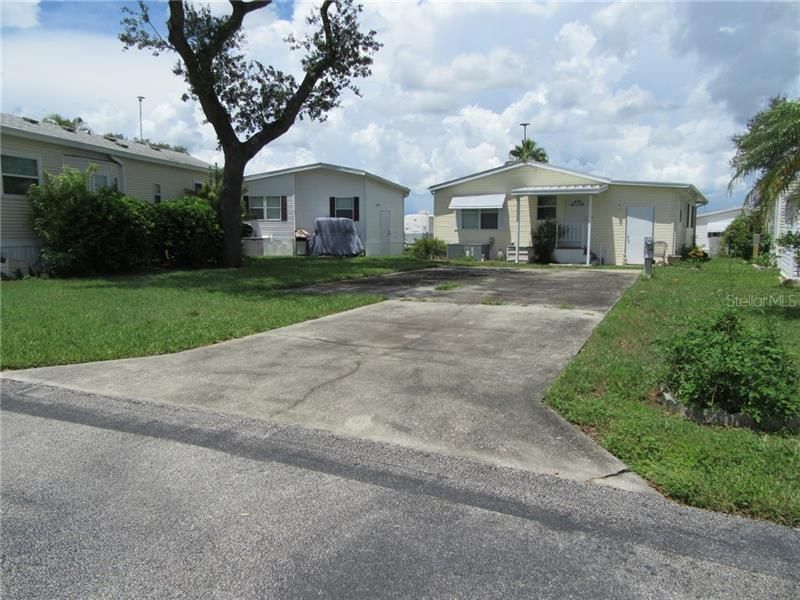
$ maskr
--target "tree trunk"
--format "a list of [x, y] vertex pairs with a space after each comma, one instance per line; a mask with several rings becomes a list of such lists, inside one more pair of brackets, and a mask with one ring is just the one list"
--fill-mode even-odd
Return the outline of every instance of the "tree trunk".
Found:
[[242, 261], [241, 238], [241, 201], [244, 172], [246, 161], [244, 157], [232, 152], [225, 155], [225, 162], [223, 172], [223, 182], [221, 190], [220, 205], [221, 218], [223, 227], [223, 249], [222, 266], [226, 268], [236, 268], [241, 266]]

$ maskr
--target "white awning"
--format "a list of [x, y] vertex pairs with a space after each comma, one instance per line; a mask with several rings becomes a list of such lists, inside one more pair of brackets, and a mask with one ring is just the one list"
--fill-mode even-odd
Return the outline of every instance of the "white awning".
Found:
[[469, 196], [454, 196], [449, 205], [449, 209], [501, 209], [505, 202], [505, 194], [485, 194], [487, 195]]
[[604, 184], [575, 184], [573, 185], [545, 185], [519, 188], [512, 190], [512, 195], [517, 196], [540, 195], [574, 195], [597, 194], [604, 192], [609, 188]]

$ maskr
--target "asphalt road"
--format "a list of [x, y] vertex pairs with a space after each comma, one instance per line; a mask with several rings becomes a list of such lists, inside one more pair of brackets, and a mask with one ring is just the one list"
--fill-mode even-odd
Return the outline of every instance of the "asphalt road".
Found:
[[678, 506], [660, 498], [324, 432], [191, 408], [109, 398], [44, 386], [5, 381], [2, 399], [2, 598], [718, 598], [797, 598], [800, 594], [800, 531]]

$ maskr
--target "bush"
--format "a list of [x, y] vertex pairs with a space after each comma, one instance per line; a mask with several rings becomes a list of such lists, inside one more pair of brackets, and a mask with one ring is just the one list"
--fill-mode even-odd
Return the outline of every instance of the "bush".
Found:
[[216, 264], [222, 254], [223, 234], [214, 208], [205, 200], [193, 197], [163, 202], [155, 206], [155, 259], [165, 266], [198, 268]]
[[556, 221], [549, 219], [538, 225], [532, 234], [532, 243], [535, 263], [552, 263], [557, 240], [558, 228]]
[[[737, 216], [726, 229], [723, 233], [721, 240], [722, 245], [730, 256], [751, 260], [753, 253], [753, 235], [761, 231], [761, 216], [757, 211]], [[760, 254], [767, 254], [770, 249], [770, 241], [769, 236], [764, 234], [761, 238], [759, 249]]]
[[424, 237], [415, 240], [408, 249], [410, 254], [416, 258], [428, 260], [447, 257], [447, 248], [446, 244], [443, 240], [433, 237]]
[[786, 420], [800, 413], [800, 386], [798, 382], [798, 368], [792, 357], [782, 345], [771, 327], [746, 325], [741, 315], [730, 308], [714, 315], [696, 319], [687, 331], [661, 343], [666, 352], [666, 360], [668, 368], [667, 383], [681, 402], [696, 408], [717, 408], [733, 413], [745, 413], [759, 423], [767, 419]]
[[42, 238], [42, 262], [46, 272], [63, 277], [124, 272], [143, 268], [150, 265], [153, 227], [153, 207], [145, 201], [126, 197], [109, 188], [95, 192], [89, 191], [89, 179], [93, 170], [82, 171], [66, 168], [57, 176], [45, 175], [44, 183], [30, 187], [28, 196], [32, 203], [34, 231]]
[[701, 263], [709, 260], [708, 254], [700, 246], [685, 246], [681, 251], [681, 258], [685, 261], [696, 263]]

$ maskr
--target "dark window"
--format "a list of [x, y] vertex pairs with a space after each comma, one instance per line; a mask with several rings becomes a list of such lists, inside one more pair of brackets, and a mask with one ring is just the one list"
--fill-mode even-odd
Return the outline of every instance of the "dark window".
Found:
[[496, 209], [482, 209], [480, 212], [480, 229], [498, 229], [498, 217], [499, 211]]
[[556, 210], [557, 196], [538, 196], [537, 213], [537, 220], [556, 219]]
[[161, 185], [157, 183], [156, 183], [154, 184], [153, 185], [153, 199], [156, 204], [160, 203], [162, 199], [162, 196]]
[[498, 229], [499, 219], [499, 209], [463, 209], [461, 217], [461, 229]]
[[3, 193], [11, 195], [25, 195], [31, 185], [38, 183], [38, 164], [36, 159], [25, 158], [6, 155], [2, 155], [1, 159], [2, 165], [2, 171]]

